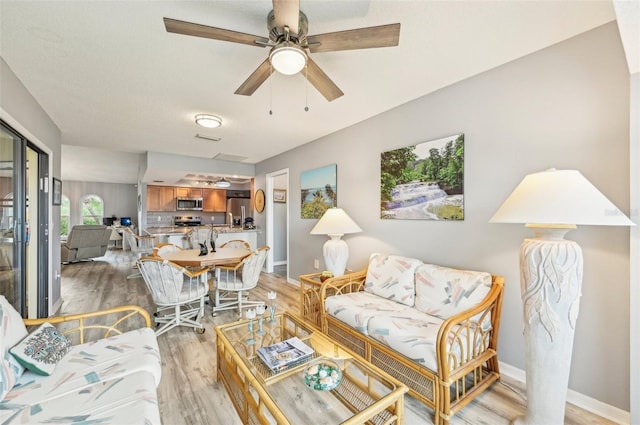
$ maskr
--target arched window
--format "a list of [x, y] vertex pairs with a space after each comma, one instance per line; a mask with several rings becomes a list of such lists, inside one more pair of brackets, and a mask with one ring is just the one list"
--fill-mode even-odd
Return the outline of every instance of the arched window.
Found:
[[60, 220], [60, 236], [68, 236], [70, 228], [70, 201], [68, 197], [63, 194], [61, 198], [60, 215], [61, 213]]
[[83, 197], [81, 202], [82, 210], [82, 220], [83, 224], [92, 224], [101, 225], [104, 214], [104, 203], [101, 197], [91, 194]]

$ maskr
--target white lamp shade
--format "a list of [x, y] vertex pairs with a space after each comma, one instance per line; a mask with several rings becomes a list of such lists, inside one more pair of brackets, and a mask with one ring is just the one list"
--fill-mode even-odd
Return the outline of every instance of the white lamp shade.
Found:
[[301, 71], [306, 64], [307, 57], [303, 50], [296, 46], [292, 45], [288, 46], [278, 47], [274, 48], [270, 55], [270, 60], [272, 65], [275, 70], [285, 75], [292, 75]]
[[575, 170], [551, 170], [530, 174], [526, 176], [497, 211], [489, 221], [493, 223], [511, 223], [549, 225], [599, 225], [626, 226], [635, 225], [625, 215], [579, 172]]
[[348, 215], [342, 208], [328, 208], [321, 218], [311, 231], [310, 234], [315, 235], [339, 235], [362, 232], [362, 230]]

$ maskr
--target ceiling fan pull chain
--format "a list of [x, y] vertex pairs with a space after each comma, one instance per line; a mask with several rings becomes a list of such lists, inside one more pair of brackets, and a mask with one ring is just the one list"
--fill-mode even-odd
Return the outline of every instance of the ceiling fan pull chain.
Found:
[[308, 87], [309, 83], [308, 76], [308, 67], [306, 63], [305, 66], [305, 106], [304, 110], [307, 112], [309, 111], [308, 102]]
[[[272, 88], [272, 84], [273, 78], [271, 78], [269, 79], [270, 91], [270, 104], [269, 115], [273, 115], [272, 110], [272, 99], [273, 95]], [[270, 75], [274, 74], [273, 73], [273, 67], [271, 63], [270, 65], [270, 71], [271, 71]]]

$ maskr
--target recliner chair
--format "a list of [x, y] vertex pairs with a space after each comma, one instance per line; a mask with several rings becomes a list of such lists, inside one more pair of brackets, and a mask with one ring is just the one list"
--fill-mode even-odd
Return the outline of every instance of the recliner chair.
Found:
[[61, 262], [65, 264], [104, 256], [108, 248], [111, 234], [111, 229], [103, 225], [75, 225], [72, 228], [65, 242], [61, 244]]

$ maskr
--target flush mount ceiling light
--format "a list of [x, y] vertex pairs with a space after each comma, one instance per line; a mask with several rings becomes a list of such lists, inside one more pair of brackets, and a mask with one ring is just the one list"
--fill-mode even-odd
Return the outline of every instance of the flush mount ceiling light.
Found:
[[272, 65], [275, 70], [285, 75], [292, 75], [298, 73], [306, 66], [307, 56], [303, 49], [297, 45], [286, 41], [284, 41], [275, 46], [271, 51], [269, 58]]
[[195, 116], [195, 122], [199, 125], [208, 128], [216, 128], [222, 126], [222, 120], [218, 117], [213, 115], [205, 114], [199, 114]]
[[218, 187], [222, 187], [227, 188], [231, 186], [231, 183], [224, 178], [221, 178], [221, 179], [215, 182], [215, 186]]

